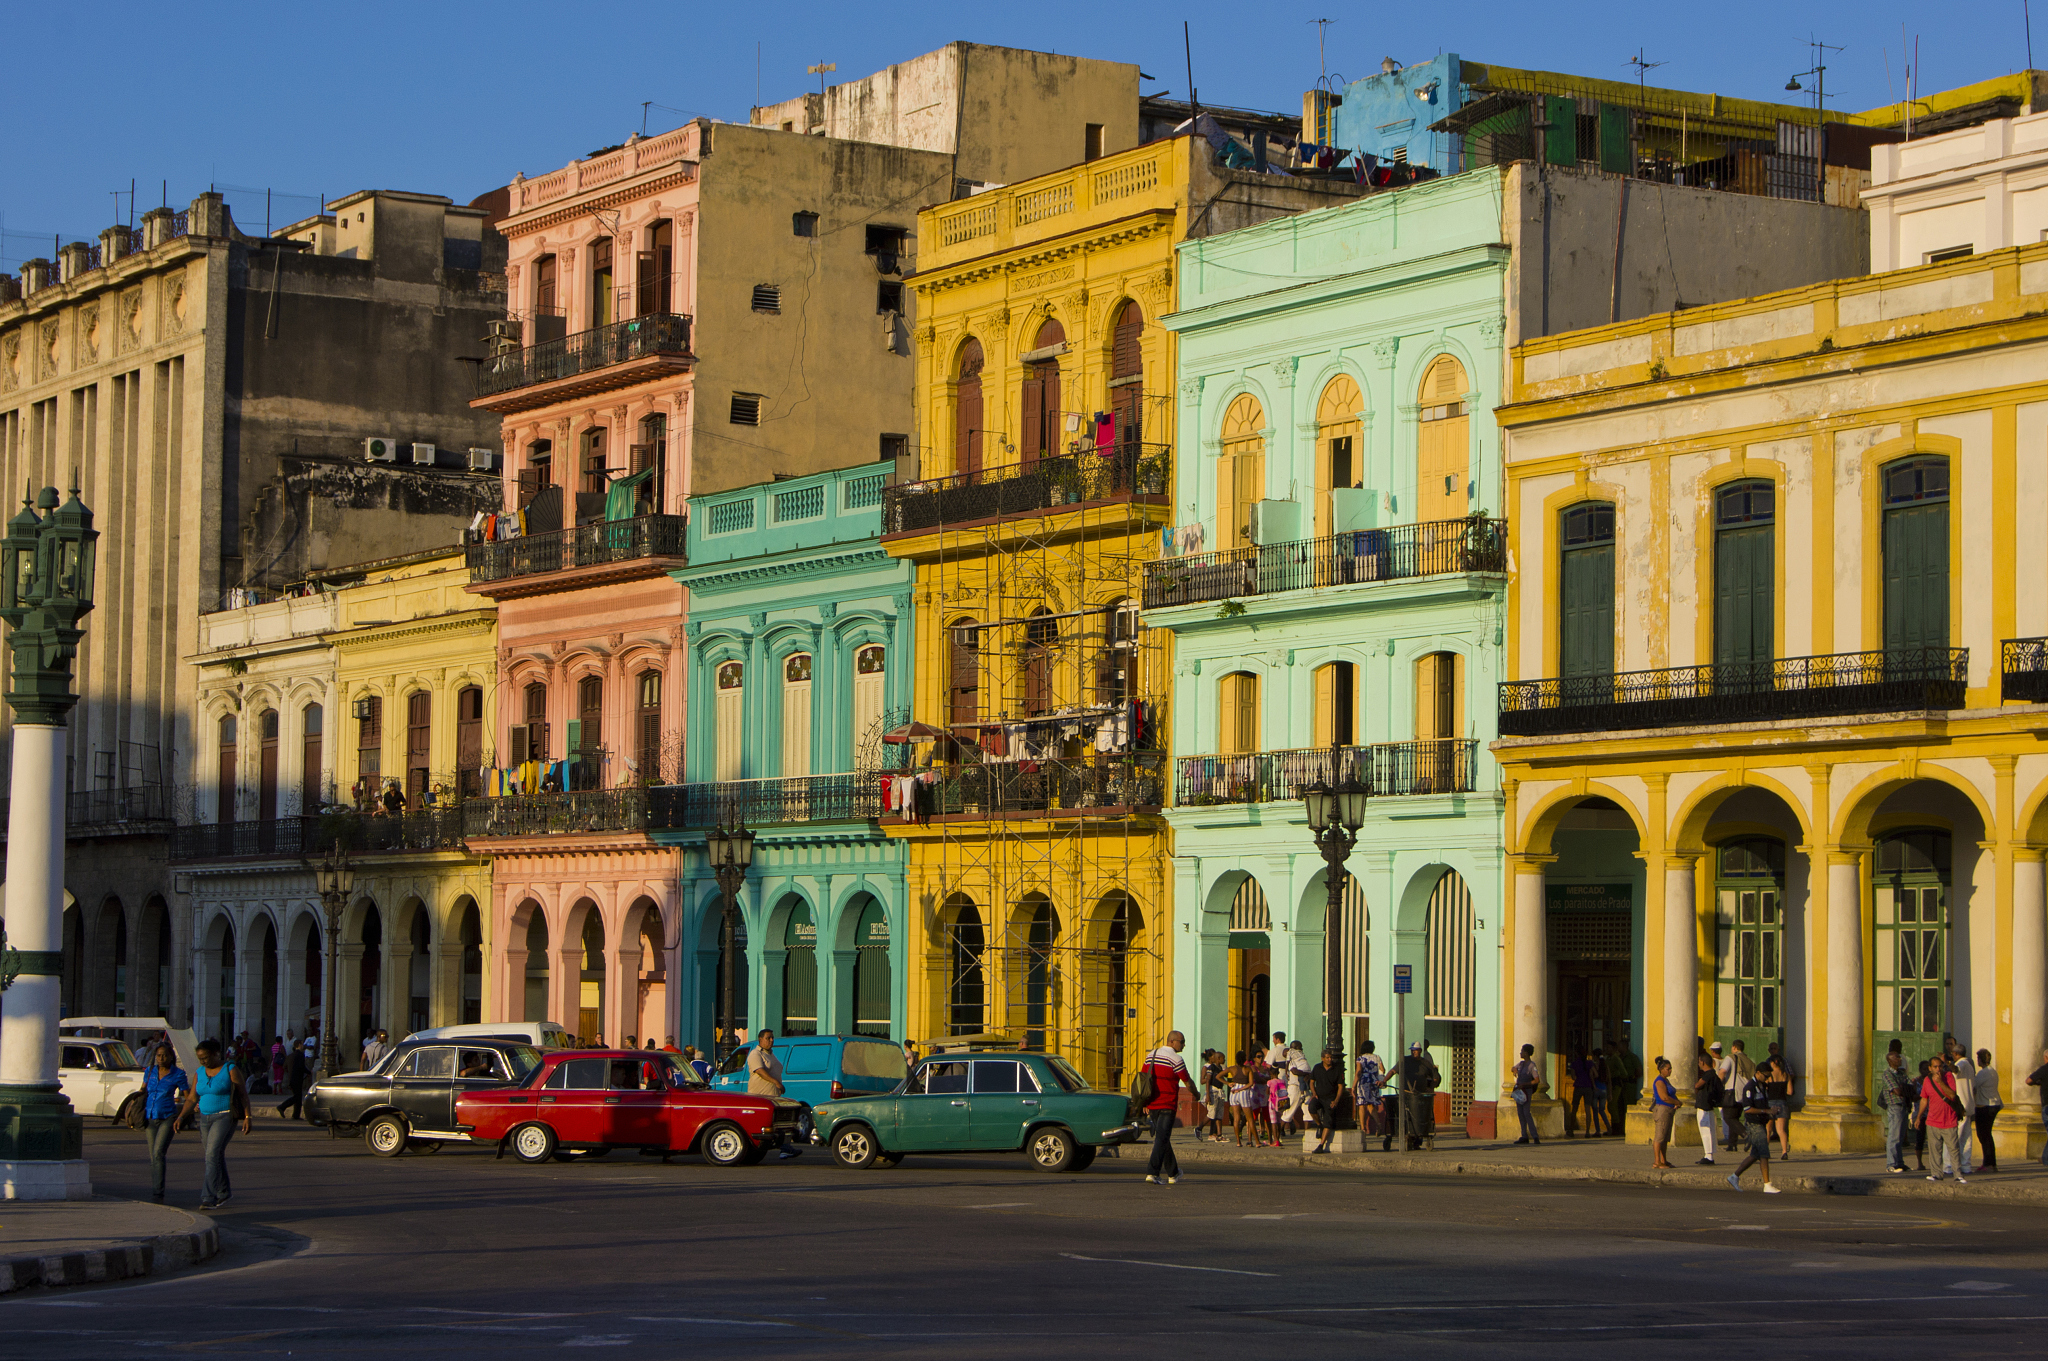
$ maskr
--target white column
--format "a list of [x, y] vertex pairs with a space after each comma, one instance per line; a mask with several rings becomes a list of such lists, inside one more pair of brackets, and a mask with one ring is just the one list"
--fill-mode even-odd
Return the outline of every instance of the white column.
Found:
[[1695, 858], [1675, 856], [1666, 859], [1664, 894], [1663, 1053], [1671, 1060], [1675, 1074], [1682, 1076], [1691, 1072], [1698, 1034], [1698, 960]]
[[1510, 1026], [1514, 1051], [1509, 1057], [1510, 1065], [1519, 1060], [1522, 1045], [1533, 1045], [1539, 1070], [1544, 1069], [1547, 1046], [1547, 908], [1544, 862], [1525, 859], [1515, 862], [1514, 899], [1515, 924], [1513, 969], [1514, 1011]]
[[[2040, 1088], [2025, 1085], [2024, 1077], [2038, 1062], [2048, 1042], [2048, 938], [2048, 877], [2044, 877], [2044, 864], [2040, 848], [2017, 847], [2013, 868], [2011, 991], [2012, 1002], [2011, 1053], [2003, 1057], [2011, 1105], [2037, 1106], [2044, 1096]], [[2028, 1123], [2038, 1123], [2030, 1111]]]
[[1830, 851], [1827, 857], [1828, 894], [1827, 911], [1827, 1013], [1824, 1025], [1826, 1094], [1842, 1107], [1859, 1109], [1865, 1106], [1864, 1090], [1866, 1045], [1864, 1006], [1863, 931], [1860, 897], [1859, 857], [1854, 852]]

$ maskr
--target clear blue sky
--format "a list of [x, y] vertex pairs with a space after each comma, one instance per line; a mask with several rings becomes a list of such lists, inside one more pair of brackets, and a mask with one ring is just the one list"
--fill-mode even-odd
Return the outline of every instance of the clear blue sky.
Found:
[[[1919, 31], [1922, 94], [1999, 75], [2027, 65], [2020, 0], [1988, 0], [1934, 8], [1904, 0], [1813, 0], [1809, 3], [1474, 5], [1462, 20], [1425, 3], [1396, 18], [1322, 0], [1168, 6], [1039, 0], [1034, 5], [537, 5], [508, 0], [488, 6], [369, 1], [342, 7], [231, 4], [16, 11], [15, 36], [43, 35], [15, 51], [0, 103], [0, 271], [50, 251], [52, 233], [84, 240], [127, 215], [130, 178], [141, 212], [168, 196], [174, 207], [219, 183], [245, 230], [262, 230], [266, 186], [277, 225], [311, 214], [317, 196], [377, 187], [445, 193], [462, 202], [522, 171], [534, 176], [638, 130], [647, 100], [650, 132], [677, 125], [686, 112], [742, 121], [755, 98], [757, 42], [762, 96], [769, 103], [817, 85], [806, 64], [832, 60], [851, 79], [957, 39], [1134, 61], [1178, 98], [1187, 94], [1180, 20], [1191, 20], [1196, 85], [1209, 102], [1292, 111], [1319, 74], [1315, 17], [1329, 17], [1328, 66], [1352, 79], [1372, 73], [1386, 55], [1410, 63], [1449, 49], [1474, 59], [1626, 80], [1637, 48], [1659, 66], [1650, 82], [1743, 97], [1781, 99], [1787, 77], [1810, 66], [1809, 35], [1849, 49], [1829, 56], [1830, 107], [1860, 109], [1899, 97], [1902, 43]], [[2041, 64], [2048, 65], [2048, 0], [2044, 0]], [[49, 22], [23, 29], [18, 19], [33, 11]]]

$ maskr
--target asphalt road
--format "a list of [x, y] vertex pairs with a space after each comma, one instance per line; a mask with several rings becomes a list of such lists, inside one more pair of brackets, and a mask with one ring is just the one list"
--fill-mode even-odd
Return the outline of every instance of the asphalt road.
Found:
[[[469, 1149], [383, 1161], [319, 1131], [268, 1124], [230, 1146], [235, 1198], [218, 1216], [228, 1248], [213, 1265], [159, 1281], [0, 1298], [0, 1353], [11, 1358], [104, 1358], [185, 1353], [320, 1357], [511, 1357], [598, 1346], [629, 1356], [1078, 1357], [1147, 1355], [1524, 1356], [1567, 1349], [1574, 1358], [1761, 1348], [1776, 1356], [1871, 1356], [1924, 1348], [1944, 1358], [2037, 1353], [2048, 1324], [2048, 1215], [2024, 1205], [1902, 1207], [1898, 1201], [1452, 1179], [1396, 1179], [1256, 1168], [1196, 1172], [1171, 1188], [1145, 1185], [1141, 1161], [1103, 1159], [1082, 1175], [1043, 1176], [1015, 1157], [908, 1159], [899, 1169], [844, 1172], [821, 1153], [739, 1170], [626, 1156], [533, 1168]], [[94, 1125], [86, 1137], [98, 1190], [146, 1196], [148, 1167], [139, 1136]], [[197, 1203], [198, 1143], [184, 1135], [174, 1149], [173, 1201]]]

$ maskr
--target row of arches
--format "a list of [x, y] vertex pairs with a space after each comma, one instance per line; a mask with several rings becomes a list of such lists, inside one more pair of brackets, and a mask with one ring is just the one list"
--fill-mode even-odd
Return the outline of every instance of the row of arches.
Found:
[[169, 909], [161, 895], [152, 894], [139, 904], [131, 904], [112, 894], [91, 907], [67, 900], [62, 919], [63, 971], [60, 980], [61, 1007], [66, 1015], [168, 1016], [182, 999], [181, 953]]
[[[1107, 383], [1100, 406], [1090, 406], [1060, 362], [1070, 342], [1061, 320], [1048, 314], [1035, 329], [1024, 353], [1020, 388], [1017, 395], [1020, 438], [1015, 450], [1018, 465], [1026, 471], [1067, 453], [1081, 427], [1069, 418], [1104, 410], [1114, 418], [1114, 444], [1128, 447], [1142, 444], [1145, 427], [1142, 340], [1145, 323], [1142, 307], [1126, 298], [1115, 305], [1105, 337]], [[1006, 444], [1005, 432], [988, 429], [988, 403], [984, 385], [987, 360], [981, 339], [968, 335], [955, 348], [951, 369], [954, 405], [952, 450], [954, 474], [972, 477], [983, 471], [992, 433], [998, 445]], [[1091, 422], [1088, 439], [1097, 438]]]

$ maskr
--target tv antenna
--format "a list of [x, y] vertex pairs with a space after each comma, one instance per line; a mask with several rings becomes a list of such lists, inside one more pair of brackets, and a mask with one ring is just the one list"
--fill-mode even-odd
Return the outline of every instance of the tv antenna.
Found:
[[1644, 56], [1644, 50], [1639, 47], [1638, 53], [1627, 59], [1627, 63], [1637, 69], [1639, 88], [1639, 98], [1646, 98], [1645, 78], [1648, 70], [1657, 68], [1669, 63], [1662, 61], [1647, 61]]
[[1318, 18], [1306, 21], [1318, 27], [1318, 50], [1320, 73], [1318, 88], [1329, 89], [1329, 70], [1327, 64], [1326, 49], [1327, 27], [1338, 20], [1327, 18]]
[[807, 66], [808, 73], [820, 75], [820, 88], [821, 98], [826, 92], [826, 83], [824, 78], [826, 74], [836, 72], [836, 63], [828, 63], [823, 62]]

